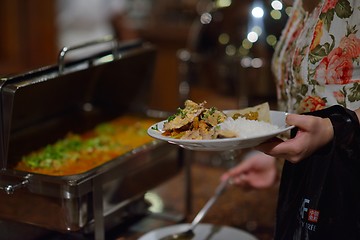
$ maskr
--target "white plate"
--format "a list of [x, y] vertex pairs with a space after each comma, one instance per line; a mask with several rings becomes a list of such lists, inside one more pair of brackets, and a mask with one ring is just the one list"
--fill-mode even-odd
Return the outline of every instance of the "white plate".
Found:
[[[204, 151], [224, 151], [234, 149], [240, 149], [253, 147], [258, 145], [272, 138], [293, 128], [295, 126], [290, 126], [286, 125], [285, 120], [287, 113], [279, 111], [270, 111], [270, 122], [275, 125], [279, 126], [279, 129], [270, 133], [260, 133], [254, 137], [248, 138], [242, 138], [244, 137], [236, 138], [213, 139], [209, 140], [196, 140], [176, 139], [168, 137], [162, 135], [162, 131], [165, 120], [157, 123], [151, 126], [148, 130], [148, 134], [154, 138], [159, 140], [166, 141], [169, 143], [178, 145], [186, 149]], [[231, 111], [224, 111], [225, 113]]]
[[[229, 240], [233, 239], [244, 240], [257, 240], [257, 238], [250, 234], [244, 231], [230, 227], [224, 226], [218, 226], [210, 224], [200, 224], [194, 229], [195, 237], [191, 240], [225, 240], [229, 239]], [[187, 230], [190, 226], [190, 224], [179, 224], [153, 230], [147, 233], [137, 240], [158, 240], [171, 234], [182, 232]]]

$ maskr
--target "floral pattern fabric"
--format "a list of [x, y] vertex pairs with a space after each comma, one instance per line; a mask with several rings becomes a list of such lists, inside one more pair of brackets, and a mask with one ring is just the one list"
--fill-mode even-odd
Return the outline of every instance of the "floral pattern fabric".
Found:
[[360, 0], [321, 0], [317, 7], [311, 12], [306, 12], [302, 6], [302, 0], [295, 0], [290, 16], [279, 41], [273, 57], [273, 70], [277, 84], [277, 93], [279, 101], [279, 108], [284, 111], [299, 113], [319, 110], [332, 105], [339, 104], [349, 109], [354, 110], [360, 107]]

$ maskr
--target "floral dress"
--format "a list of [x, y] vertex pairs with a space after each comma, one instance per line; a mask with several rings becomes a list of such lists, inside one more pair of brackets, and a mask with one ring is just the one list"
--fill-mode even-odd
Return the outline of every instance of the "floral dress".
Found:
[[277, 94], [279, 102], [279, 108], [284, 111], [300, 113], [319, 110], [332, 105], [338, 104], [353, 110], [360, 108], [360, 0], [321, 0], [317, 7], [311, 12], [306, 12], [302, 6], [302, 0], [295, 0], [289, 19], [284, 29], [274, 54], [272, 67], [277, 83]]
[[[274, 54], [272, 67], [276, 78], [279, 103], [281, 110], [298, 113], [309, 112], [322, 109], [334, 105], [341, 105], [351, 110], [355, 110], [360, 107], [360, 0], [321, 0], [312, 12], [305, 11], [302, 5], [302, 0], [295, 0], [292, 12], [282, 34]], [[279, 192], [275, 235], [274, 239], [279, 240], [339, 239], [354, 240], [360, 239], [360, 192], [359, 187], [360, 179], [359, 175], [360, 167], [359, 138], [353, 138], [347, 150], [342, 149], [341, 137], [334, 140], [321, 149], [297, 164], [285, 161], [283, 168]], [[355, 134], [359, 135], [359, 129]]]

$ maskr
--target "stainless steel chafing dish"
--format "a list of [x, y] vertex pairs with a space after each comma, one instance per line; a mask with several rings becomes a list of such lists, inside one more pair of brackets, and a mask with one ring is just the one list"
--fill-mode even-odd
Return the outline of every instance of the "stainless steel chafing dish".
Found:
[[[56, 140], [70, 130], [80, 132], [90, 129], [100, 122], [105, 121], [129, 112], [146, 114], [149, 92], [156, 53], [156, 49], [150, 44], [139, 41], [119, 43], [109, 38], [75, 47], [62, 49], [59, 55], [59, 64], [38, 69], [24, 74], [0, 79], [0, 118], [1, 122], [0, 129], [0, 219], [21, 222], [60, 232], [95, 231], [96, 239], [102, 239], [105, 227], [120, 222], [123, 208], [131, 202], [136, 202], [144, 193], [178, 173], [182, 166], [182, 160], [178, 154], [178, 148], [173, 145], [154, 141], [108, 162], [85, 173], [68, 176], [53, 176], [17, 171], [12, 168], [22, 155]], [[105, 42], [110, 43], [111, 47], [97, 54], [79, 60], [65, 61], [65, 55], [70, 51]]]

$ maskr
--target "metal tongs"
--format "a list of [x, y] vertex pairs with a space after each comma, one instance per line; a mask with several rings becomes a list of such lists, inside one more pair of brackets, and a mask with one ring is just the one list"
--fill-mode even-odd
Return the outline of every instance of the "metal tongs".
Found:
[[204, 206], [197, 214], [193, 220], [188, 230], [178, 233], [173, 234], [160, 238], [160, 240], [176, 240], [174, 239], [181, 240], [192, 239], [195, 235], [194, 230], [195, 228], [203, 218], [208, 211], [216, 201], [218, 198], [224, 191], [229, 182], [228, 180], [226, 181], [222, 181], [218, 186], [215, 191], [214, 195], [210, 198]]

